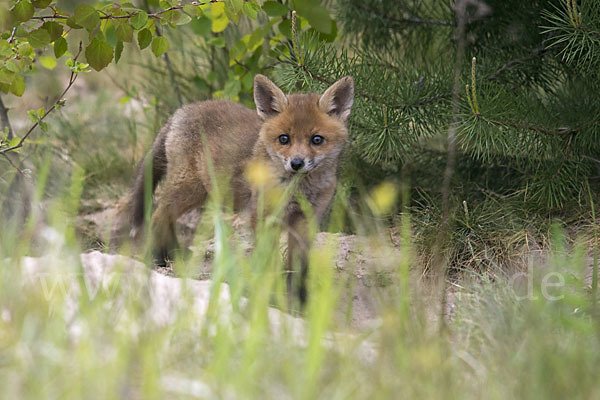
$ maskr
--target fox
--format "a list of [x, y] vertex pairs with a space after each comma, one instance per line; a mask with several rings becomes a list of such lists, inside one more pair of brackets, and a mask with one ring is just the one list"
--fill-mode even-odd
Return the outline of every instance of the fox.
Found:
[[[348, 120], [354, 100], [354, 79], [349, 75], [335, 82], [321, 94], [286, 94], [266, 76], [257, 73], [254, 79], [254, 93], [255, 111], [232, 100], [209, 100], [186, 105], [176, 111], [158, 133], [148, 155], [139, 164], [130, 194], [130, 236], [135, 237], [142, 231], [146, 210], [145, 198], [147, 171], [151, 171], [151, 188], [153, 193], [161, 182], [161, 191], [151, 216], [150, 229], [153, 260], [157, 265], [165, 265], [179, 248], [174, 227], [177, 218], [189, 210], [202, 207], [213, 187], [215, 176], [230, 176], [229, 188], [233, 198], [234, 212], [248, 210], [252, 216], [252, 225], [256, 226], [257, 206], [257, 192], [245, 173], [249, 165], [259, 163], [267, 168], [271, 175], [271, 183], [285, 189], [295, 181], [294, 189], [298, 196], [292, 195], [284, 209], [283, 224], [289, 238], [286, 263], [288, 296], [294, 291], [303, 305], [307, 298], [308, 252], [311, 245], [308, 232], [307, 218], [298, 200], [300, 195], [308, 202], [317, 221], [321, 221], [332, 200], [336, 189], [340, 156], [348, 140]], [[294, 288], [291, 271], [299, 268], [300, 282]]]

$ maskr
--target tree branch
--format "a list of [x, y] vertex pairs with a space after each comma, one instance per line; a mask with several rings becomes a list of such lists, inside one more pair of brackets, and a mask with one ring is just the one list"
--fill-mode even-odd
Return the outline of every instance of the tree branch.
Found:
[[[385, 102], [377, 97], [355, 89], [355, 94], [366, 99], [378, 104], [384, 105], [390, 109], [400, 109], [404, 110], [408, 108], [421, 106], [436, 102], [442, 100], [450, 98], [452, 95], [452, 93], [446, 93], [434, 96], [423, 98], [413, 103], [403, 103], [390, 105]], [[329, 85], [333, 84], [332, 81], [316, 74], [309, 70], [305, 65], [301, 65], [302, 69], [313, 78], [322, 83]]]
[[533, 50], [531, 54], [527, 56], [509, 61], [504, 64], [497, 70], [493, 73], [484, 78], [484, 81], [491, 81], [495, 80], [505, 71], [513, 67], [514, 66], [531, 60], [537, 58], [542, 55], [547, 51], [547, 47], [542, 46]]
[[[225, 0], [209, 0], [201, 2], [196, 1], [188, 4], [181, 4], [177, 5], [158, 11], [154, 13], [148, 13], [148, 17], [158, 19], [163, 14], [170, 11], [179, 10], [183, 9], [185, 5], [197, 6], [208, 5], [208, 4], [225, 2]], [[65, 19], [69, 19], [71, 17], [67, 15], [60, 15], [55, 13], [54, 15], [40, 16], [34, 16], [29, 19], [44, 21], [47, 20]], [[100, 20], [105, 20], [128, 19], [133, 17], [139, 12], [135, 12], [125, 15], [113, 15], [111, 14], [100, 16]], [[251, 0], [242, 0], [246, 2]]]
[[499, 126], [531, 131], [547, 135], [560, 136], [573, 135], [585, 128], [591, 126], [596, 126], [600, 124], [600, 121], [594, 121], [571, 128], [572, 127], [548, 128], [542, 126], [520, 121], [505, 121], [489, 119], [477, 114], [478, 118], [487, 123]]
[[[73, 85], [79, 73], [72, 71], [70, 76], [68, 85], [57, 99], [49, 109], [45, 111], [44, 115], [37, 121], [33, 124], [27, 132], [20, 140], [16, 145], [0, 150], [0, 154], [4, 154], [17, 149], [21, 148], [26, 140], [34, 130], [49, 114], [53, 112], [63, 99], [65, 95]], [[81, 53], [82, 49], [82, 41], [79, 45], [79, 50], [77, 54], [73, 59], [75, 62]]]

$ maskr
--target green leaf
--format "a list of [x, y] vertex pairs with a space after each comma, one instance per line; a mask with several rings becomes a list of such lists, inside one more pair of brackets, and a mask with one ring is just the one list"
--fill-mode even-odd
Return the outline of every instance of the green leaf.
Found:
[[278, 27], [281, 34], [285, 35], [286, 37], [290, 38], [292, 37], [291, 20], [289, 19], [285, 19], [280, 23]]
[[39, 121], [40, 118], [36, 110], [28, 110], [27, 113], [29, 120], [34, 123]]
[[36, 49], [38, 48], [42, 48], [50, 44], [51, 40], [50, 34], [44, 29], [40, 28], [31, 32], [28, 36], [28, 41], [32, 47]]
[[77, 24], [87, 29], [90, 31], [95, 28], [100, 21], [100, 17], [98, 12], [91, 6], [85, 4], [81, 4], [77, 6], [73, 15], [74, 21]]
[[32, 4], [37, 8], [45, 8], [49, 6], [51, 2], [51, 0], [32, 0]]
[[244, 2], [242, 10], [245, 15], [252, 19], [256, 19], [259, 11], [260, 11], [260, 6], [254, 3], [248, 2]]
[[306, 18], [313, 28], [322, 33], [329, 34], [332, 32], [332, 21], [326, 8], [319, 4], [318, 1], [310, 0], [296, 0], [292, 2], [292, 8], [296, 10], [299, 15]]
[[241, 89], [241, 82], [238, 80], [230, 80], [225, 84], [224, 91], [224, 97], [228, 99], [234, 100], [238, 95]]
[[113, 59], [113, 50], [111, 46], [105, 41], [97, 38], [94, 38], [88, 46], [85, 51], [87, 61], [91, 67], [97, 71], [99, 71], [106, 67]]
[[243, 6], [243, 0], [225, 0], [225, 6], [226, 10], [228, 9], [231, 14], [235, 14], [241, 11]]
[[55, 58], [50, 56], [41, 56], [39, 60], [41, 65], [45, 68], [49, 70], [53, 70], [56, 66], [57, 62]]
[[121, 23], [116, 26], [116, 36], [119, 41], [126, 42], [132, 42], [133, 38], [133, 30], [131, 26], [129, 24], [125, 23]]
[[313, 28], [308, 29], [309, 33], [311, 31], [315, 33], [319, 38], [322, 41], [329, 43], [334, 42], [337, 37], [338, 32], [337, 29], [337, 25], [335, 21], [332, 21], [332, 29], [330, 34], [327, 34], [320, 32]]
[[223, 47], [226, 45], [225, 39], [222, 37], [213, 37], [207, 41], [208, 44], [213, 46], [222, 48]]
[[160, 37], [155, 37], [152, 42], [152, 46], [151, 46], [153, 54], [157, 57], [161, 56], [163, 54], [168, 50], [169, 46], [169, 42], [165, 37], [159, 36]]
[[263, 4], [263, 8], [265, 12], [268, 16], [275, 17], [284, 16], [288, 14], [289, 10], [287, 6], [276, 1], [267, 1]]
[[69, 17], [66, 22], [67, 26], [68, 26], [74, 29], [79, 29], [83, 28], [83, 27], [76, 23], [76, 22], [73, 16]]
[[114, 48], [116, 46], [118, 39], [117, 39], [115, 22], [108, 20], [104, 26], [104, 30], [103, 31], [105, 39], [110, 46]]
[[225, 8], [225, 15], [229, 20], [231, 22], [235, 24], [237, 24], [239, 21], [242, 15], [242, 13], [241, 11], [237, 12], [233, 12], [232, 9], [233, 8]]
[[239, 40], [234, 46], [229, 49], [229, 55], [231, 60], [239, 60], [247, 51], [246, 43], [242, 40]]
[[15, 75], [14, 79], [10, 87], [10, 91], [15, 95], [19, 97], [23, 95], [25, 88], [26, 87], [24, 78], [20, 75]]
[[211, 19], [217, 18], [218, 17], [224, 14], [225, 10], [225, 4], [222, 2], [215, 2], [210, 5], [210, 15]]
[[188, 14], [192, 16], [197, 16], [201, 15], [201, 11], [199, 7], [200, 6], [186, 4], [188, 5], [184, 5], [183, 10], [186, 14]]
[[115, 65], [120, 60], [123, 49], [123, 43], [122, 41], [118, 41], [115, 48]]
[[138, 44], [141, 50], [149, 46], [152, 40], [152, 34], [146, 27], [138, 32]]
[[22, 0], [14, 6], [13, 11], [12, 9], [12, 14], [15, 19], [20, 22], [25, 22], [31, 19], [34, 13], [34, 8], [32, 4], [29, 0]]
[[179, 26], [189, 24], [192, 19], [193, 18], [185, 14], [180, 14], [181, 16], [177, 22], [175, 24]]
[[226, 29], [226, 28], [229, 23], [229, 19], [226, 14], [223, 14], [218, 17], [212, 20], [212, 32], [217, 33], [221, 32]]
[[15, 61], [11, 60], [6, 60], [5, 63], [4, 67], [9, 71], [16, 73], [20, 73], [21, 72], [21, 68], [19, 67]]
[[131, 25], [134, 29], [138, 30], [142, 28], [146, 25], [148, 18], [148, 16], [146, 12], [142, 10], [141, 10], [133, 16], [130, 20]]
[[190, 26], [193, 32], [198, 35], [205, 36], [209, 36], [211, 33], [212, 22], [209, 18], [203, 17], [198, 18], [194, 18], [191, 22]]
[[0, 57], [7, 57], [11, 55], [12, 54], [12, 50], [11, 45], [6, 41], [8, 40], [0, 40]]
[[63, 26], [58, 23], [50, 21], [51, 22], [46, 22], [42, 25], [42, 29], [45, 29], [50, 35], [50, 41], [53, 42], [55, 41], [62, 36], [63, 30]]
[[[21, 138], [15, 136], [9, 141], [8, 146], [9, 147], [13, 147], [18, 145], [21, 139]], [[12, 150], [15, 151], [17, 150]]]
[[61, 37], [54, 42], [54, 53], [56, 58], [60, 58], [68, 49], [67, 42], [65, 38]]
[[171, 11], [164, 12], [161, 16], [161, 22], [165, 21], [173, 25], [177, 23], [181, 17], [182, 14], [180, 12], [175, 10], [171, 10]]

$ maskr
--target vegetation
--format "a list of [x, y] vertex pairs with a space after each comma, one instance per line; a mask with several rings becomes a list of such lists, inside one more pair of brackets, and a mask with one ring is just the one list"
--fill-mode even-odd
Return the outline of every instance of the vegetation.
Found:
[[[0, 5], [0, 191], [2, 198], [0, 237], [0, 384], [6, 397], [25, 398], [423, 398], [598, 398], [600, 394], [594, 372], [600, 360], [596, 209], [598, 200], [600, 12], [595, 0], [501, 1], [296, 0], [132, 1], [11, 0]], [[211, 264], [204, 292], [195, 280], [180, 281], [184, 293], [172, 303], [166, 300], [167, 322], [157, 313], [156, 272], [135, 266], [131, 258], [121, 258], [98, 289], [81, 253], [93, 249], [110, 254], [97, 221], [106, 220], [131, 181], [135, 167], [170, 114], [181, 104], [212, 98], [229, 98], [252, 106], [252, 77], [260, 71], [291, 91], [320, 91], [344, 74], [354, 75], [358, 89], [351, 119], [352, 141], [346, 153], [340, 185], [324, 235], [311, 256], [310, 299], [304, 314], [289, 317], [281, 275], [283, 260], [278, 226], [271, 221], [261, 228], [250, 250], [245, 239], [235, 239], [239, 226], [213, 197], [192, 240], [193, 255], [165, 272], [181, 278], [206, 278], [205, 264]], [[357, 328], [353, 296], [366, 293], [376, 306], [378, 317]], [[196, 301], [200, 292], [206, 294], [206, 303]]]

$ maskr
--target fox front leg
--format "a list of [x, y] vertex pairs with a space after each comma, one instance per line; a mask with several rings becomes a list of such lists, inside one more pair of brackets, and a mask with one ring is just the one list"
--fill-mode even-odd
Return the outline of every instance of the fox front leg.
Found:
[[310, 243], [308, 231], [308, 226], [306, 218], [300, 210], [291, 214], [288, 218], [288, 246], [286, 268], [286, 285], [289, 299], [298, 298], [302, 309], [306, 303], [308, 296], [307, 286], [308, 268], [308, 256], [310, 248]]

